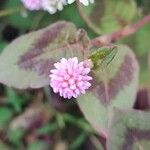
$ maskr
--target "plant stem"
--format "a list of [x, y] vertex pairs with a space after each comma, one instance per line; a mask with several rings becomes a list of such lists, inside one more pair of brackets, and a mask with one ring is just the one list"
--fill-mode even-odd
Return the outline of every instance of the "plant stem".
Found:
[[78, 11], [81, 17], [90, 29], [96, 34], [100, 35], [101, 33], [101, 32], [100, 28], [95, 25], [88, 16], [87, 16], [82, 8], [81, 4], [79, 0], [76, 1]]
[[135, 33], [137, 31], [143, 26], [147, 23], [149, 23], [150, 21], [150, 15], [148, 15], [146, 16], [137, 22], [130, 25], [125, 26], [124, 28], [118, 31], [114, 32], [110, 34], [106, 34], [98, 37], [92, 40], [93, 47], [94, 46], [101, 46], [106, 45], [110, 43], [121, 39], [122, 38], [124, 38]]
[[24, 9], [23, 7], [19, 7], [17, 8], [13, 8], [5, 10], [1, 10], [0, 13], [0, 17], [2, 17], [13, 14], [14, 13], [19, 12]]

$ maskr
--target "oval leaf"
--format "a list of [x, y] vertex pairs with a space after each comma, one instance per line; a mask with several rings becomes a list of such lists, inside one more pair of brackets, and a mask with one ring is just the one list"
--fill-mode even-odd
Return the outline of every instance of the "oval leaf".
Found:
[[148, 112], [132, 110], [129, 111], [125, 110], [118, 109], [114, 109], [112, 113], [112, 116], [109, 127], [109, 135], [107, 143], [107, 149], [110, 150], [148, 150], [150, 146], [150, 113]]
[[89, 45], [89, 41], [85, 31], [83, 30], [77, 30], [75, 26], [71, 23], [63, 21], [56, 23], [41, 30], [24, 35], [15, 40], [9, 45], [5, 48], [3, 52], [0, 56], [0, 82], [9, 86], [13, 86], [13, 87], [22, 89], [29, 88], [37, 88], [42, 87], [49, 84], [49, 77], [48, 79], [49, 72], [52, 68], [54, 63], [63, 57], [73, 57], [75, 56], [82, 60], [88, 53]]
[[81, 95], [78, 99], [78, 103], [83, 113], [87, 119], [99, 133], [106, 137], [107, 137], [108, 121], [108, 117], [110, 114], [111, 110], [115, 105], [115, 107], [124, 108], [130, 108], [133, 106], [135, 99], [137, 90], [138, 82], [138, 75], [139, 71], [137, 62], [135, 57], [133, 53], [128, 47], [120, 45], [119, 47], [118, 45], [118, 51], [116, 55], [109, 65], [104, 69], [97, 69], [97, 71], [94, 71], [92, 75], [94, 79], [93, 80], [92, 87], [85, 95]]
[[126, 25], [132, 21], [137, 14], [137, 9], [136, 2], [132, 0], [95, 0], [95, 3], [88, 6], [88, 8], [83, 5], [84, 6], [81, 6], [82, 11], [83, 11], [88, 15], [91, 20], [94, 27], [95, 27], [97, 31], [98, 29], [97, 34], [98, 32], [103, 33], [111, 33], [115, 31], [119, 30]]

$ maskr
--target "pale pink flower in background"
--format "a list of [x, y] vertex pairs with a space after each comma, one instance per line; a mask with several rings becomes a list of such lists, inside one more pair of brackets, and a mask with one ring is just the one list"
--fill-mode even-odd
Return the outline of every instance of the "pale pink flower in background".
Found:
[[[94, 0], [79, 0], [83, 5], [87, 6], [91, 3], [94, 3]], [[68, 0], [68, 4], [70, 4], [76, 1], [74, 0]]]
[[73, 97], [76, 98], [81, 94], [85, 94], [85, 90], [87, 90], [91, 85], [92, 84], [88, 82], [93, 79], [92, 78], [92, 77], [87, 74], [89, 74], [91, 70], [90, 66], [91, 62], [89, 63], [89, 61], [83, 61], [79, 63], [77, 57], [73, 57], [75, 58], [71, 58], [67, 59], [63, 58], [58, 62], [54, 64], [55, 67], [56, 68], [50, 71], [51, 74], [49, 75], [50, 79], [50, 85], [55, 93], [59, 93], [61, 97], [67, 98], [69, 99]]
[[66, 0], [41, 0], [43, 9], [47, 11], [51, 14], [53, 14], [57, 12], [58, 9], [60, 11], [63, 10], [63, 6], [67, 4]]
[[42, 9], [42, 5], [41, 0], [21, 0], [26, 8], [30, 10], [38, 10]]
[[[64, 5], [70, 4], [76, 1], [74, 0], [21, 0], [26, 8], [30, 10], [39, 10], [41, 9], [47, 11], [51, 14], [53, 14], [57, 12], [57, 10], [59, 11], [63, 10]], [[86, 6], [87, 6], [91, 3], [94, 3], [94, 0], [80, 0], [80, 2]]]

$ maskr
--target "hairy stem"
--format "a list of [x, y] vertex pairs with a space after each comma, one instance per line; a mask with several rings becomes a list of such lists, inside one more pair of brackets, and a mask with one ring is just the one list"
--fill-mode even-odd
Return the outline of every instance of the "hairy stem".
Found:
[[92, 44], [95, 46], [101, 46], [106, 45], [112, 42], [114, 42], [118, 40], [126, 37], [133, 34], [137, 31], [143, 26], [147, 23], [149, 23], [150, 21], [150, 15], [148, 15], [146, 16], [137, 22], [130, 25], [125, 26], [124, 28], [118, 31], [114, 32], [110, 34], [106, 34], [98, 37], [92, 40]]

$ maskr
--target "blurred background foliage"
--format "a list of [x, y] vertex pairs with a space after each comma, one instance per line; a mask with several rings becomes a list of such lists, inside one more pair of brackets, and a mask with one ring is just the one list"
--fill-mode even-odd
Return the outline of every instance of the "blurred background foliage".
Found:
[[[65, 101], [49, 92], [47, 87], [43, 89], [23, 91], [19, 91], [0, 85], [0, 150], [11, 150], [15, 149], [22, 150], [26, 149], [29, 150], [43, 150], [52, 149], [56, 150], [77, 149], [77, 150], [82, 149], [90, 150], [99, 149], [105, 149], [101, 146], [105, 144], [105, 140], [95, 134], [95, 132], [83, 117], [79, 109], [73, 101]], [[42, 11], [31, 12], [25, 9], [20, 1], [21, 0], [0, 0], [0, 52], [2, 52], [3, 48], [10, 42], [17, 37], [27, 32], [39, 29], [59, 20], [65, 20], [73, 22], [78, 27], [86, 29], [90, 38], [92, 39], [100, 34], [112, 33], [121, 29], [127, 25], [138, 20], [144, 16], [150, 13], [150, 0], [96, 0], [96, 4], [81, 8], [91, 20], [91, 24], [90, 28], [82, 18], [75, 3], [69, 6], [66, 6], [62, 11], [52, 15]], [[140, 64], [140, 88], [146, 89], [150, 83], [150, 69], [148, 66], [148, 55], [150, 52], [150, 25], [149, 23], [145, 25], [133, 35], [118, 41], [118, 43], [128, 44], [135, 52]], [[43, 106], [38, 105], [42, 101], [45, 105]], [[92, 30], [93, 25], [97, 30], [95, 31]], [[50, 103], [50, 105], [46, 104]]]

